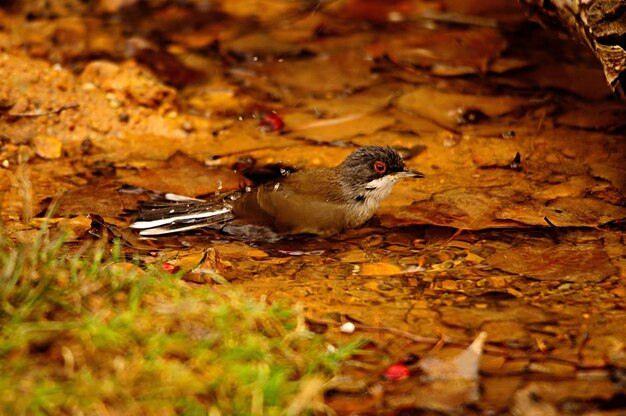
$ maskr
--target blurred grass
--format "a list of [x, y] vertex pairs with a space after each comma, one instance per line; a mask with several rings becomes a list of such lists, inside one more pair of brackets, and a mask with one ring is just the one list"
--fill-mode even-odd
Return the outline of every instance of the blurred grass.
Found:
[[341, 362], [352, 354], [359, 344], [352, 343], [329, 353], [322, 337], [306, 330], [302, 313], [296, 309], [254, 301], [225, 286], [188, 286], [180, 282], [180, 276], [164, 273], [157, 265], [144, 270], [131, 263], [116, 263], [118, 250], [109, 255], [102, 245], [85, 246], [72, 254], [61, 238], [49, 239], [43, 233], [32, 243], [18, 244], [0, 236], [0, 413], [8, 415], [99, 414], [271, 415], [302, 414], [324, 411], [323, 396], [325, 383], [338, 369]]

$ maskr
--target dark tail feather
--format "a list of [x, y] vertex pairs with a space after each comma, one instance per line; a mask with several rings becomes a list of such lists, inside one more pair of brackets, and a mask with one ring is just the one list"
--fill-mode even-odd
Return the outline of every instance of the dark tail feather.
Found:
[[160, 235], [186, 231], [203, 227], [215, 226], [226, 222], [234, 218], [231, 204], [223, 197], [213, 201], [206, 201], [190, 198], [180, 197], [176, 195], [173, 201], [166, 195], [153, 199], [142, 204], [139, 211], [130, 227], [140, 230], [139, 235]]

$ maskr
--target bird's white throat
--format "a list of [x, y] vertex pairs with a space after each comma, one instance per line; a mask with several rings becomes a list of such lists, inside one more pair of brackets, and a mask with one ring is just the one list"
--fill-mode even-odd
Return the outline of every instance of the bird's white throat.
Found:
[[362, 224], [369, 219], [370, 219], [382, 201], [389, 196], [394, 186], [401, 178], [394, 175], [388, 175], [368, 182], [361, 191], [361, 192], [350, 206], [351, 214], [349, 227], [356, 227]]
[[387, 175], [369, 182], [365, 186], [365, 191], [364, 195], [366, 199], [376, 203], [377, 205], [389, 196], [394, 186], [401, 178], [401, 177], [391, 174], [393, 175]]

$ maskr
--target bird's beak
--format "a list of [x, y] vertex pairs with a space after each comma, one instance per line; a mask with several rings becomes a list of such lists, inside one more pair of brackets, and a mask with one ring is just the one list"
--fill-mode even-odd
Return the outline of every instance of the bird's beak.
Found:
[[424, 178], [425, 176], [423, 173], [418, 171], [405, 168], [403, 171], [397, 173], [397, 176], [401, 178]]

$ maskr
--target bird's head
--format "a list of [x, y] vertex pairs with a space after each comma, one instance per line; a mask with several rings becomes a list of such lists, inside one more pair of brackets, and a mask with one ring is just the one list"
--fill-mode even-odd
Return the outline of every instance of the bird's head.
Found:
[[345, 190], [355, 194], [357, 198], [361, 196], [366, 197], [370, 196], [377, 200], [381, 200], [388, 196], [396, 182], [405, 178], [423, 178], [424, 174], [418, 171], [408, 169], [399, 153], [390, 147], [374, 146], [366, 146], [358, 149], [349, 155], [338, 167], [340, 178]]

